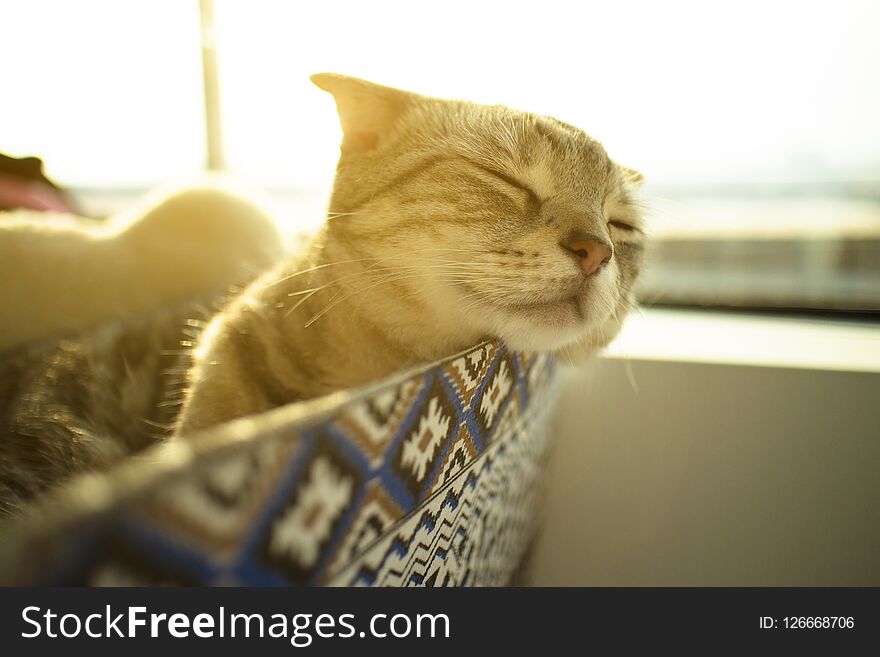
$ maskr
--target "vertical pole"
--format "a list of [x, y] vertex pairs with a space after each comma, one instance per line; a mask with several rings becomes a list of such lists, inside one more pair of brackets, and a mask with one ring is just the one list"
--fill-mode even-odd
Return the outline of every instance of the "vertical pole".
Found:
[[219, 171], [225, 169], [225, 161], [223, 149], [219, 88], [219, 82], [216, 47], [214, 33], [214, 13], [213, 0], [199, 0], [201, 53], [202, 59], [204, 94], [204, 103], [206, 134], [206, 168], [210, 171]]

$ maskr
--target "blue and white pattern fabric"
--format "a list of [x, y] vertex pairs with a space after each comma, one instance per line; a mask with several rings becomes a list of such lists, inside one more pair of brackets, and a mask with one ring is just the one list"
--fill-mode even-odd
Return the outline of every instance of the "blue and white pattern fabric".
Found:
[[534, 534], [553, 403], [558, 385], [552, 357], [518, 354], [497, 343], [487, 343], [406, 376], [302, 406], [299, 413], [292, 406], [202, 437], [189, 454], [187, 446], [165, 445], [114, 472], [74, 483], [69, 497], [60, 496], [45, 519], [23, 537], [14, 552], [28, 554], [27, 565], [10, 569], [8, 560], [2, 578], [10, 583], [112, 585], [276, 585], [391, 586], [504, 585], [509, 582]]

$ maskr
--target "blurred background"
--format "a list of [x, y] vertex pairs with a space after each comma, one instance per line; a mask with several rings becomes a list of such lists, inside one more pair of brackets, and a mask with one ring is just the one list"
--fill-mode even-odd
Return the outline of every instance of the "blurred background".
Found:
[[[563, 403], [561, 462], [536, 576], [541, 583], [863, 583], [880, 581], [880, 528], [876, 399], [880, 396], [880, 342], [876, 320], [880, 299], [880, 4], [872, 0], [697, 2], [512, 2], [290, 2], [259, 0], [50, 1], [0, 2], [0, 151], [13, 158], [36, 156], [66, 197], [40, 200], [100, 218], [119, 209], [160, 182], [196, 176], [206, 170], [227, 172], [266, 194], [289, 232], [305, 231], [321, 222], [341, 138], [332, 99], [308, 82], [309, 73], [332, 70], [436, 96], [503, 104], [551, 115], [576, 125], [604, 143], [613, 159], [645, 173], [653, 247], [639, 296], [647, 310], [630, 323], [609, 354], [573, 382]], [[25, 161], [33, 181], [40, 163]], [[14, 171], [0, 178], [8, 193]]]
[[320, 223], [337, 153], [339, 130], [331, 98], [310, 84], [308, 74], [328, 69], [434, 95], [508, 105], [552, 115], [581, 127], [604, 143], [614, 159], [645, 172], [656, 246], [641, 297], [651, 303], [867, 312], [880, 310], [880, 41], [876, 37], [880, 5], [871, 1], [702, 3], [698, 2], [445, 2], [441, 11], [405, 3], [155, 0], [148, 2], [30, 0], [0, 4], [0, 57], [4, 63], [0, 112], [0, 153], [42, 158], [48, 176], [69, 190], [84, 213], [108, 214], [162, 180], [193, 175], [207, 166], [232, 173], [289, 205], [280, 215], [294, 229]]

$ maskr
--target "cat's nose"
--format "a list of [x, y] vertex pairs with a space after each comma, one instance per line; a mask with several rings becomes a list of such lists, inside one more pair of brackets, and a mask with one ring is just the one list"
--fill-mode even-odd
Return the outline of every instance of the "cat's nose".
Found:
[[610, 261], [613, 255], [613, 247], [603, 240], [580, 237], [568, 240], [563, 246], [578, 258], [584, 275], [589, 276], [597, 272], [602, 266]]

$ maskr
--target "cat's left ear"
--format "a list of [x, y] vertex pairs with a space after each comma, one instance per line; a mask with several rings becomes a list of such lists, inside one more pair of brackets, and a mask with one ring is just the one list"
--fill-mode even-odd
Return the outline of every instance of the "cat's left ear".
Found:
[[618, 165], [621, 171], [623, 179], [625, 182], [634, 187], [640, 187], [644, 179], [643, 175], [639, 172], [633, 169], [620, 165]]
[[322, 89], [332, 94], [336, 102], [339, 117], [343, 132], [342, 150], [347, 151], [365, 151], [376, 147], [389, 132], [394, 123], [417, 95], [355, 78], [333, 73], [319, 73], [311, 76], [312, 82]]

